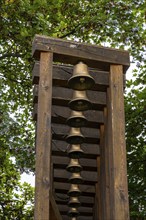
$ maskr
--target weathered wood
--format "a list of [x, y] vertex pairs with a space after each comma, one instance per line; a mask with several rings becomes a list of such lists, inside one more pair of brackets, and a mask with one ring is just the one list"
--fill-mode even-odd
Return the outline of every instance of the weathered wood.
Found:
[[[89, 137], [85, 136], [85, 140], [84, 143], [88, 143], [89, 145], [89, 143], [93, 144], [97, 144], [98, 145], [100, 141], [100, 138], [93, 137]], [[67, 136], [68, 135], [63, 134], [59, 134], [53, 133], [52, 135], [52, 139], [55, 140], [59, 140], [62, 141], [60, 140], [65, 141]]]
[[[93, 184], [97, 183], [98, 178], [97, 176], [97, 172], [82, 171], [81, 174], [82, 177], [84, 181], [83, 181], [82, 185], [95, 185]], [[71, 177], [71, 173], [67, 172], [66, 170], [54, 169], [54, 182], [62, 182], [67, 183], [70, 177]]]
[[[93, 216], [79, 216], [78, 215], [77, 220], [93, 220]], [[63, 216], [63, 220], [70, 220], [70, 217], [69, 217], [65, 215], [61, 215]], [[77, 219], [72, 219], [75, 220]]]
[[[87, 127], [98, 128], [96, 129], [101, 128], [98, 126], [104, 123], [103, 111], [89, 110], [84, 112], [83, 113], [86, 118], [87, 118], [88, 122], [86, 126]], [[71, 112], [70, 108], [61, 106], [52, 106], [52, 117], [54, 117], [54, 121], [51, 122], [56, 123], [57, 123], [55, 117], [58, 117], [58, 121], [59, 120], [61, 124], [66, 123], [66, 120], [71, 116]]]
[[129, 211], [128, 196], [127, 181], [126, 158], [125, 134], [124, 104], [123, 91], [123, 70], [122, 66], [118, 65], [111, 65], [110, 70], [110, 80], [108, 108], [107, 122], [108, 126], [107, 143], [109, 162], [110, 184], [109, 183], [110, 191], [110, 202], [112, 208], [110, 210], [110, 218], [108, 219], [115, 220], [129, 220]]
[[[52, 123], [60, 124], [66, 124], [67, 119], [71, 116], [71, 111], [68, 107], [58, 106], [52, 106]], [[91, 128], [95, 128], [99, 129], [101, 124], [103, 124], [103, 112], [101, 111], [92, 110], [84, 112], [84, 116], [88, 119], [86, 127]], [[37, 121], [37, 109], [38, 107], [36, 102], [34, 105], [33, 114], [32, 112], [33, 120]]]
[[[69, 196], [64, 194], [58, 193], [57, 193], [53, 195], [55, 196], [54, 197], [57, 204], [67, 205], [69, 200]], [[86, 208], [86, 206], [89, 207], [93, 207], [94, 201], [94, 197], [89, 196], [91, 197], [81, 196], [83, 195], [79, 196], [79, 199], [83, 207], [85, 206]]]
[[[84, 194], [82, 193], [82, 196], [94, 197], [95, 193], [95, 186], [93, 185], [79, 185], [81, 192], [85, 192]], [[62, 183], [54, 182], [54, 189], [61, 190], [61, 191], [57, 193], [67, 194], [66, 193], [70, 188], [70, 183]], [[86, 193], [88, 194], [85, 194]]]
[[61, 216], [57, 205], [53, 195], [52, 195], [50, 191], [50, 211], [49, 209], [50, 213], [50, 220], [62, 220], [62, 217]]
[[38, 117], [37, 126], [36, 149], [36, 168], [35, 191], [35, 220], [49, 220], [50, 200], [49, 192], [50, 188], [50, 164], [51, 142], [51, 111], [52, 89], [52, 64], [53, 54], [51, 53], [47, 53], [43, 52], [41, 53], [40, 64], [40, 80], [39, 84], [38, 107]]
[[[84, 209], [84, 210], [80, 212], [80, 216], [93, 216], [93, 214], [92, 209], [90, 212], [86, 212], [86, 209]], [[61, 215], [67, 215], [67, 210], [65, 209], [64, 211], [60, 210]], [[68, 210], [69, 210], [69, 209], [68, 208]], [[64, 217], [63, 216], [63, 218], [64, 218]]]
[[[86, 209], [82, 207], [79, 207], [78, 210], [80, 213], [80, 215], [84, 216], [83, 215], [87, 216], [85, 215], [89, 216], [92, 216], [93, 215], [93, 211], [92, 208], [88, 207]], [[60, 211], [63, 215], [66, 211], [66, 215], [69, 210], [69, 207], [65, 205], [58, 205]]]
[[[67, 152], [69, 151], [70, 147], [65, 141], [57, 141], [53, 140], [52, 143], [52, 155], [57, 156], [61, 156], [59, 157], [66, 156], [67, 156]], [[95, 144], [87, 144], [83, 143], [81, 146], [81, 147], [84, 152], [83, 156], [81, 157], [83, 158], [96, 159], [100, 154], [99, 146]]]
[[[68, 104], [71, 99], [72, 101], [73, 94], [73, 90], [67, 88], [53, 87], [52, 104], [55, 105], [65, 106], [68, 107]], [[89, 100], [91, 101], [92, 105], [92, 110], [103, 110], [103, 109], [106, 105], [106, 93], [102, 92], [98, 92], [88, 91], [87, 94]], [[35, 85], [33, 91], [33, 103], [37, 103], [38, 99], [38, 87], [39, 86]]]
[[[58, 133], [65, 135], [65, 136], [69, 134], [71, 128], [67, 125], [65, 124], [63, 125], [52, 123], [52, 133], [60, 134]], [[89, 129], [85, 127], [83, 127], [80, 129], [82, 134], [86, 137], [87, 135], [87, 137], [100, 138], [100, 133], [99, 129], [91, 128]]]
[[[59, 187], [54, 189], [55, 191], [55, 193], [59, 193], [64, 194], [66, 195], [69, 189]], [[93, 197], [95, 194], [96, 193], [83, 191], [81, 190], [81, 195], [84, 196], [89, 197]], [[79, 187], [81, 188], [81, 186]]]
[[[53, 65], [53, 86], [58, 87], [63, 87], [68, 88], [67, 82], [70, 77], [72, 76], [73, 72], [73, 66], [63, 65]], [[95, 82], [95, 86], [93, 86], [91, 90], [95, 91], [99, 91], [106, 92], [106, 90], [109, 84], [109, 72], [105, 71], [101, 71], [96, 69], [93, 69], [89, 68], [89, 74], [94, 78]], [[39, 62], [35, 62], [32, 74], [32, 80], [33, 84], [38, 84], [39, 82]]]
[[[96, 204], [94, 204], [98, 207], [95, 208], [95, 217], [94, 219], [102, 220], [101, 209], [102, 211], [101, 204], [101, 180], [99, 177], [98, 182], [95, 186], [96, 193], [95, 197], [96, 195]], [[100, 157], [97, 157], [97, 169], [98, 175], [100, 178]], [[100, 141], [100, 147], [102, 147], [102, 143]], [[102, 133], [102, 129], [101, 127], [101, 131]]]
[[[105, 171], [104, 175], [103, 180], [105, 184], [106, 185], [102, 185], [102, 190], [104, 190], [105, 200], [103, 201], [105, 205], [104, 216], [106, 220], [108, 220], [110, 217], [110, 213], [112, 208], [112, 204], [110, 202], [110, 174], [111, 170], [110, 169], [110, 165], [109, 160], [111, 152], [110, 151], [108, 140], [111, 131], [109, 129], [108, 112], [108, 108], [105, 108], [104, 111], [105, 120], [104, 133], [108, 135], [106, 135], [104, 136], [103, 145], [103, 157], [104, 157], [103, 161], [102, 166], [104, 166]], [[108, 104], [110, 104], [110, 100], [108, 96], [107, 99]]]
[[[81, 196], [79, 198], [80, 203], [81, 201], [81, 206], [84, 207], [93, 207], [94, 203], [93, 197], [89, 197]], [[64, 194], [60, 194], [62, 199], [56, 198], [57, 199], [55, 199], [57, 204], [63, 205], [67, 205], [69, 200], [70, 199], [63, 199], [64, 198]]]
[[[70, 161], [70, 158], [68, 157], [53, 156], [52, 159], [53, 164], [55, 169], [66, 169], [66, 168]], [[80, 165], [82, 166], [84, 171], [95, 171], [96, 173], [97, 169], [96, 159], [86, 159], [80, 158], [79, 161]]]
[[83, 61], [90, 67], [94, 67], [105, 70], [109, 70], [111, 62], [113, 64], [120, 64], [124, 66], [124, 71], [125, 69], [126, 71], [129, 66], [130, 62], [129, 58], [129, 54], [127, 51], [121, 50], [113, 49], [106, 47], [97, 46], [86, 44], [75, 42], [60, 39], [48, 37], [46, 36], [36, 35], [33, 41], [33, 54], [34, 58], [39, 60], [40, 56], [40, 51], [49, 51], [53, 52], [53, 60], [57, 62], [65, 63], [75, 65], [79, 60]]

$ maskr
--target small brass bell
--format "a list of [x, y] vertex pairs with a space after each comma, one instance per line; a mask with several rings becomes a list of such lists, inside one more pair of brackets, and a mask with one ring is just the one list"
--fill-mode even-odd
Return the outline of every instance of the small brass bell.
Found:
[[85, 138], [84, 137], [81, 132], [80, 128], [76, 128], [72, 127], [70, 130], [70, 132], [68, 136], [66, 137], [66, 141], [70, 144], [79, 144], [83, 143]]
[[71, 217], [75, 217], [79, 216], [80, 213], [79, 212], [77, 209], [78, 208], [72, 208], [74, 207], [70, 208], [70, 210], [68, 212], [68, 216]]
[[79, 164], [79, 160], [77, 159], [70, 159], [70, 163], [69, 164], [66, 168], [67, 171], [73, 173], [81, 172], [82, 168], [83, 167]]
[[73, 98], [68, 104], [71, 109], [77, 111], [84, 111], [92, 109], [92, 105], [88, 98], [87, 99], [86, 91], [82, 91], [74, 90], [73, 93]]
[[81, 195], [81, 192], [77, 184], [71, 184], [70, 190], [68, 192], [68, 196], [73, 197], [77, 197]]
[[79, 197], [70, 197], [70, 199], [68, 203], [68, 206], [71, 207], [75, 207], [76, 208], [80, 206], [81, 204], [78, 198]]
[[79, 63], [75, 65], [73, 71], [73, 75], [68, 81], [68, 86], [73, 89], [76, 90], [87, 90], [91, 88], [95, 83], [94, 79], [89, 75], [88, 66], [82, 62], [79, 62]]
[[83, 127], [87, 124], [87, 120], [83, 114], [82, 112], [77, 111], [73, 111], [72, 110], [71, 115], [67, 120], [67, 124], [71, 127]]
[[81, 173], [72, 173], [71, 177], [69, 178], [69, 182], [72, 184], [79, 184], [83, 183], [83, 179], [80, 174]]
[[75, 144], [77, 145], [71, 145], [71, 147], [68, 153], [68, 156], [71, 158], [78, 159], [82, 157], [84, 153], [80, 146], [80, 144]]

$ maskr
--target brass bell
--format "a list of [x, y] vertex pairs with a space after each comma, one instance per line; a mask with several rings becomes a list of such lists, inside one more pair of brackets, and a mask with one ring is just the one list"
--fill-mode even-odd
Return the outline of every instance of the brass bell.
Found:
[[79, 184], [83, 183], [83, 179], [80, 174], [81, 173], [72, 173], [71, 177], [69, 178], [69, 182], [72, 184]]
[[87, 99], [86, 91], [82, 91], [74, 90], [73, 93], [73, 98], [68, 104], [71, 109], [77, 111], [83, 111], [90, 110], [92, 107], [92, 105], [88, 98]]
[[81, 195], [81, 192], [77, 184], [71, 184], [70, 190], [68, 192], [68, 196], [73, 197], [77, 197]]
[[83, 114], [82, 112], [77, 111], [73, 111], [72, 110], [71, 115], [67, 120], [67, 124], [71, 127], [83, 127], [87, 124], [87, 120]]
[[71, 145], [71, 147], [68, 153], [68, 156], [71, 158], [78, 159], [82, 157], [84, 153], [80, 146], [80, 144], [75, 144], [77, 145]]
[[73, 75], [68, 81], [68, 86], [73, 89], [76, 90], [87, 90], [91, 88], [95, 83], [95, 80], [89, 75], [88, 66], [82, 62], [79, 62], [79, 63], [75, 65], [73, 71]]
[[79, 216], [80, 213], [79, 212], [77, 209], [78, 208], [72, 208], [74, 207], [70, 208], [70, 210], [68, 212], [68, 216], [73, 218]]
[[70, 163], [69, 164], [66, 168], [67, 171], [73, 173], [81, 172], [82, 168], [83, 167], [79, 164], [79, 160], [77, 159], [70, 159]]
[[76, 208], [80, 206], [81, 204], [78, 198], [79, 197], [70, 197], [70, 199], [68, 203], [68, 206], [71, 207], [75, 207]]
[[70, 130], [70, 132], [68, 136], [66, 137], [66, 141], [70, 144], [79, 144], [83, 143], [85, 138], [84, 137], [81, 132], [80, 128], [76, 128], [72, 127]]

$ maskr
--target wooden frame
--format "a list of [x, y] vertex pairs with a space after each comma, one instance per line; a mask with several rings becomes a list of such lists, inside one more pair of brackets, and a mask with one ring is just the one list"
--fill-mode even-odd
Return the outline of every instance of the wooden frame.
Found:
[[[129, 55], [127, 51], [95, 46], [57, 39], [44, 36], [36, 35], [33, 44], [33, 55], [36, 60], [33, 71], [34, 96], [33, 100], [34, 106], [33, 118], [37, 123], [36, 150], [36, 179], [35, 202], [35, 220], [62, 220], [68, 220], [67, 213], [67, 200], [62, 200], [61, 197], [65, 198], [69, 187], [68, 179], [70, 175], [65, 169], [69, 161], [67, 150], [68, 147], [65, 141], [65, 136], [69, 131], [69, 127], [66, 126], [66, 120], [69, 116], [71, 112], [68, 107], [68, 102], [72, 96], [72, 90], [68, 88], [67, 81], [71, 75], [73, 70], [73, 66], [80, 60], [84, 62], [90, 67], [89, 71], [96, 81], [95, 85], [88, 93], [89, 98], [92, 102], [93, 109], [84, 113], [88, 120], [88, 125], [82, 129], [85, 136], [85, 143], [82, 147], [85, 153], [80, 162], [84, 169], [82, 173], [84, 181], [80, 186], [83, 195], [80, 198], [82, 203], [79, 220], [129, 220], [129, 214], [127, 181], [126, 160], [126, 150], [124, 132], [124, 103], [123, 94], [124, 80], [124, 74], [129, 66]], [[60, 62], [64, 64], [56, 64], [53, 62]]]

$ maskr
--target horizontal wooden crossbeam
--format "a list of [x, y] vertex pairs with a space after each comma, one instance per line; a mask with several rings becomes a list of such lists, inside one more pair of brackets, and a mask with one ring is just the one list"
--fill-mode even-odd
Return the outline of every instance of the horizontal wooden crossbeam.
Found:
[[[68, 86], [67, 82], [72, 75], [73, 73], [73, 66], [65, 65], [60, 65], [56, 64], [58, 65], [53, 65], [53, 86], [57, 87], [61, 87], [68, 88]], [[107, 88], [109, 85], [109, 72], [105, 71], [101, 71], [96, 69], [89, 68], [89, 74], [94, 78], [95, 82], [95, 86], [92, 87], [92, 90], [95, 91], [100, 91], [105, 92]], [[32, 76], [32, 80], [33, 84], [38, 84], [39, 82], [39, 70], [40, 66], [39, 62], [35, 62], [33, 69]]]
[[89, 67], [98, 68], [104, 70], [109, 70], [110, 64], [119, 64], [123, 65], [124, 69], [125, 72], [129, 66], [130, 63], [129, 58], [129, 54], [127, 51], [114, 49], [106, 47], [97, 46], [86, 44], [75, 42], [44, 36], [40, 35], [36, 35], [33, 41], [33, 50], [32, 48], [33, 57], [38, 60], [40, 59], [40, 53], [41, 51], [52, 52], [53, 54], [53, 59], [55, 62], [59, 62], [64, 63], [75, 65], [80, 60], [86, 62]]
[[[82, 171], [81, 174], [82, 177], [84, 181], [83, 181], [82, 185], [95, 185], [96, 182], [97, 184], [98, 179], [97, 172], [86, 171]], [[61, 182], [68, 183], [69, 178], [71, 177], [71, 173], [70, 173], [64, 169], [65, 170], [61, 169], [54, 169], [54, 174], [53, 172], [54, 178], [54, 182]]]
[[[82, 166], [84, 171], [95, 171], [96, 173], [97, 169], [97, 163], [96, 159], [88, 159], [83, 158], [79, 159], [79, 162], [81, 166]], [[69, 164], [70, 158], [68, 157], [52, 156], [52, 162], [54, 166], [54, 168], [59, 169], [66, 169], [67, 165]]]

